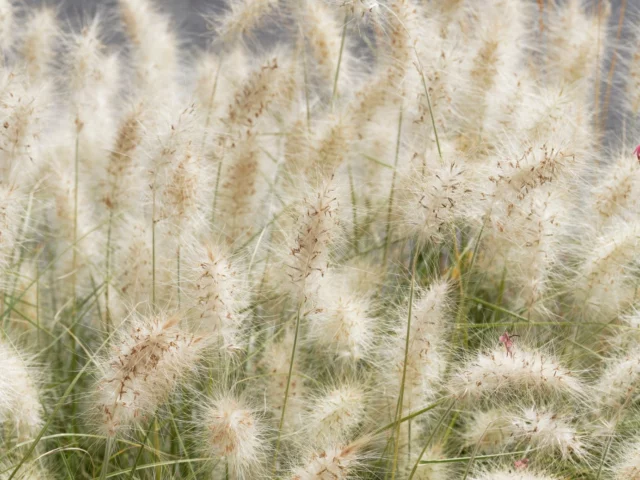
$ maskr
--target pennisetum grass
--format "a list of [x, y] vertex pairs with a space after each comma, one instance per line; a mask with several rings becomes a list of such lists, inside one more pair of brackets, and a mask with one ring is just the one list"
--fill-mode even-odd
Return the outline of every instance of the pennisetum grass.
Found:
[[[226, 6], [204, 13], [208, 39], [206, 50], [191, 44], [155, 0], [120, 0], [103, 16], [67, 22], [60, 9], [0, 1], [0, 479], [185, 479], [396, 480], [484, 480], [639, 479], [640, 297], [640, 151], [637, 127], [640, 101], [640, 31], [627, 20], [635, 14], [626, 0], [615, 11], [607, 2], [499, 0], [495, 2], [435, 0], [226, 0]], [[619, 136], [608, 122], [621, 117], [625, 131]]]

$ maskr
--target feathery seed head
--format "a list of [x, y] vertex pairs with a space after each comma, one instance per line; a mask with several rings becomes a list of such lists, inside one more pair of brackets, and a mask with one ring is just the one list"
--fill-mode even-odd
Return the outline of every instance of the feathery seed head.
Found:
[[14, 41], [15, 17], [15, 9], [12, 0], [0, 0], [0, 50], [6, 55], [12, 46]]
[[514, 441], [528, 440], [533, 447], [546, 451], [558, 450], [564, 459], [573, 454], [581, 458], [587, 454], [582, 440], [576, 428], [560, 414], [546, 409], [539, 409], [532, 407], [523, 409], [511, 419], [511, 429]]
[[521, 345], [512, 354], [508, 354], [501, 348], [478, 354], [475, 360], [470, 360], [455, 373], [449, 382], [449, 391], [461, 399], [473, 400], [483, 396], [488, 396], [525, 389], [532, 394], [562, 394], [572, 396], [580, 396], [584, 394], [584, 387], [579, 379], [552, 356], [540, 350], [533, 350]]
[[355, 443], [346, 446], [340, 445], [332, 446], [312, 453], [306, 464], [294, 469], [293, 473], [289, 476], [289, 480], [347, 480], [350, 476], [351, 471], [358, 465], [361, 446]]
[[232, 143], [230, 151], [225, 154], [226, 160], [221, 169], [220, 187], [215, 215], [223, 226], [221, 229], [227, 237], [229, 243], [235, 242], [242, 243], [253, 233], [255, 226], [257, 203], [263, 184], [260, 174], [263, 155], [259, 147], [258, 140], [255, 135], [248, 135], [244, 140]]
[[23, 358], [21, 353], [16, 351], [8, 344], [0, 342], [0, 369], [2, 373], [0, 380], [0, 424], [15, 431], [18, 440], [22, 440], [36, 433], [41, 426], [43, 410], [40, 401], [40, 394], [38, 390], [36, 370], [29, 366], [27, 361]]
[[[0, 183], [0, 273], [4, 273], [11, 265], [13, 258], [12, 258], [18, 237], [21, 215], [20, 201], [21, 201], [19, 192], [7, 185]], [[0, 284], [0, 291], [3, 289]]]
[[49, 100], [49, 88], [47, 84], [36, 86], [30, 86], [28, 81], [22, 76], [6, 70], [0, 73], [0, 123], [3, 127], [0, 131], [0, 149], [3, 153], [3, 157], [0, 161], [0, 177], [4, 183], [11, 184], [28, 185], [33, 171], [37, 166], [37, 162], [31, 161], [38, 135], [42, 133], [42, 125]]
[[279, 64], [277, 56], [268, 56], [245, 80], [238, 88], [233, 97], [233, 101], [229, 104], [227, 116], [223, 121], [232, 131], [242, 134], [255, 128], [258, 123], [267, 111], [271, 101], [275, 98], [277, 92], [274, 88], [277, 84], [277, 80], [279, 73]]
[[236, 267], [232, 262], [225, 248], [219, 245], [209, 244], [200, 246], [197, 250], [191, 254], [192, 274], [191, 285], [194, 304], [193, 309], [197, 317], [195, 321], [199, 332], [208, 339], [208, 343], [226, 353], [233, 354], [243, 348], [244, 341], [242, 337], [246, 316], [243, 312], [246, 305], [243, 281]]
[[617, 409], [627, 407], [633, 403], [636, 398], [636, 390], [640, 377], [640, 351], [636, 348], [617, 358], [611, 358], [595, 386], [598, 400], [602, 406]]
[[587, 93], [595, 83], [597, 74], [601, 67], [601, 63], [605, 57], [600, 53], [604, 50], [607, 40], [607, 20], [611, 12], [610, 2], [604, 2], [604, 8], [594, 9], [593, 15], [588, 13], [585, 0], [570, 0], [556, 3], [557, 12], [551, 16], [547, 26], [548, 51], [546, 57], [549, 73], [557, 81], [569, 85], [574, 83], [585, 84]]
[[26, 67], [30, 80], [35, 83], [40, 83], [46, 81], [48, 76], [51, 72], [55, 51], [57, 39], [60, 33], [55, 10], [48, 7], [44, 7], [29, 13], [29, 16], [26, 23], [20, 48], [20, 52], [26, 64]]
[[454, 161], [436, 161], [434, 165], [426, 165], [414, 168], [402, 179], [401, 196], [399, 202], [403, 220], [411, 233], [417, 233], [422, 240], [428, 242], [439, 242], [449, 232], [449, 228], [469, 213], [468, 205], [471, 191], [469, 183], [465, 175], [465, 167]]
[[612, 163], [608, 163], [605, 169], [603, 168], [593, 192], [593, 207], [602, 225], [614, 221], [617, 216], [630, 221], [638, 218], [638, 212], [640, 207], [636, 193], [640, 187], [640, 164], [638, 157], [640, 150], [640, 145], [632, 155], [624, 154]]
[[448, 308], [450, 304], [448, 294], [449, 286], [446, 281], [435, 281], [428, 289], [417, 293], [411, 313], [408, 350], [406, 344], [408, 311], [403, 309], [399, 315], [401, 322], [395, 330], [396, 335], [393, 339], [391, 348], [387, 348], [389, 357], [387, 375], [391, 377], [388, 381], [395, 396], [400, 389], [403, 373], [405, 377], [403, 398], [407, 408], [418, 405], [433, 398], [445, 369], [445, 341], [447, 329]]
[[375, 23], [379, 22], [383, 11], [383, 2], [379, 0], [328, 0], [333, 6], [342, 9], [350, 15], [355, 20], [362, 23], [374, 22]]
[[336, 215], [337, 211], [337, 201], [330, 181], [326, 181], [314, 192], [310, 193], [305, 199], [297, 223], [297, 236], [290, 252], [291, 256], [288, 264], [292, 287], [297, 300], [301, 301], [311, 295], [315, 294], [320, 284], [320, 280], [326, 273], [330, 257], [330, 248], [336, 241], [338, 226]]
[[276, 10], [278, 6], [278, 0], [229, 0], [229, 8], [224, 15], [210, 15], [208, 18], [209, 24], [209, 28], [216, 33], [216, 40], [223, 43], [226, 46], [230, 45], [246, 36], [252, 39], [252, 35], [264, 20], [268, 16]]
[[203, 411], [202, 423], [206, 431], [206, 449], [212, 456], [225, 458], [228, 463], [231, 476], [239, 480], [251, 478], [255, 478], [256, 471], [264, 460], [266, 447], [264, 435], [264, 429], [255, 411], [250, 408], [241, 400], [229, 395], [223, 395], [213, 400]]
[[100, 420], [101, 428], [105, 434], [111, 437], [125, 430], [133, 423], [146, 420], [166, 399], [176, 386], [195, 366], [202, 344], [201, 339], [182, 331], [178, 326], [179, 318], [160, 316], [146, 318], [134, 313], [132, 318], [122, 326], [114, 345], [113, 353], [100, 361], [100, 376], [97, 386], [96, 405]]
[[612, 223], [605, 231], [588, 244], [588, 250], [584, 255], [576, 277], [574, 295], [577, 301], [602, 315], [606, 320], [609, 315], [614, 315], [629, 305], [635, 297], [635, 289], [634, 276], [638, 269], [637, 257], [640, 246], [640, 227], [634, 222], [627, 222], [621, 219]]
[[153, 3], [149, 0], [119, 0], [120, 11], [126, 32], [133, 45], [132, 52], [133, 60], [132, 64], [135, 68], [135, 81], [141, 95], [150, 100], [163, 101], [176, 95], [174, 91], [178, 60], [178, 50], [177, 41], [168, 18], [157, 11]]
[[616, 452], [616, 460], [611, 468], [612, 478], [615, 480], [640, 480], [640, 441], [637, 439], [631, 439], [620, 451]]
[[309, 411], [304, 420], [308, 437], [321, 444], [348, 441], [365, 417], [366, 401], [366, 396], [361, 386], [349, 383], [345, 383], [335, 388], [328, 388], [310, 404]]
[[375, 321], [371, 313], [371, 301], [365, 296], [353, 291], [350, 285], [352, 281], [349, 274], [339, 273], [330, 270], [322, 280], [318, 290], [317, 307], [309, 314], [309, 328], [307, 338], [311, 345], [317, 347], [319, 352], [326, 352], [338, 361], [357, 362], [369, 354], [373, 345], [376, 328]]
[[465, 445], [473, 448], [477, 448], [479, 452], [491, 454], [501, 451], [508, 441], [511, 433], [509, 415], [501, 408], [495, 408], [484, 411], [473, 411], [469, 416], [469, 420], [466, 424], [462, 436]]
[[338, 80], [338, 92], [341, 85], [348, 79], [351, 68], [351, 57], [348, 46], [345, 45], [340, 56], [343, 29], [342, 18], [338, 20], [329, 5], [322, 1], [308, 0], [301, 0], [296, 7], [299, 23], [310, 52], [310, 58], [313, 62], [318, 84], [322, 90], [332, 92], [336, 73], [338, 66], [338, 60], [341, 56], [340, 69], [340, 76]]
[[514, 466], [512, 468], [485, 470], [468, 478], [471, 480], [559, 480], [558, 477], [555, 477], [543, 472], [538, 472], [526, 470], [522, 471], [518, 471]]

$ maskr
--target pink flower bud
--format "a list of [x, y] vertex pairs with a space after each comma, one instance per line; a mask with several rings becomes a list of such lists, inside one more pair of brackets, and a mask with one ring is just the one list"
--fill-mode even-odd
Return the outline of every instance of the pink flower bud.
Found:
[[507, 331], [505, 331], [499, 338], [499, 342], [503, 344], [504, 344], [506, 351], [507, 355], [513, 356], [513, 344], [514, 346], [513, 338], [518, 336], [516, 335], [511, 335], [511, 337]]

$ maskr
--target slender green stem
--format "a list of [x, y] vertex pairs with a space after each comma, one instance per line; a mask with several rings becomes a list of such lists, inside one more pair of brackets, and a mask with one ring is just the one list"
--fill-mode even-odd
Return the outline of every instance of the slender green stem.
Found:
[[216, 71], [216, 74], [212, 88], [208, 101], [207, 112], [203, 134], [201, 150], [204, 151], [206, 144], [207, 135], [209, 130], [214, 102], [215, 97], [217, 90], [219, 80], [219, 76], [222, 69], [223, 61], [223, 57], [221, 57], [220, 62]]
[[444, 433], [444, 434], [440, 443], [444, 447], [446, 446], [451, 433], [456, 422], [459, 416], [460, 412], [455, 412], [447, 428]]
[[[77, 373], [49, 415], [44, 425], [40, 431], [10, 475], [7, 480], [12, 480], [35, 450], [40, 441], [55, 419], [58, 418], [58, 414], [77, 383], [92, 363], [93, 362], [86, 362], [82, 369]], [[94, 353], [94, 356], [98, 355], [103, 348], [107, 344], [111, 337], [109, 335]]]
[[75, 147], [74, 176], [74, 212], [73, 235], [72, 266], [73, 272], [72, 289], [73, 300], [74, 302], [73, 307], [75, 310], [75, 302], [77, 279], [76, 271], [77, 267], [77, 242], [78, 220], [78, 205], [79, 173], [79, 132], [76, 136]]
[[435, 121], [429, 92], [427, 87], [423, 69], [416, 49], [416, 56], [420, 70], [421, 79], [424, 91], [428, 104], [429, 112], [435, 138], [437, 149], [441, 161], [443, 159], [442, 152], [437, 129]]
[[[531, 450], [520, 450], [522, 451], [509, 452], [494, 454], [480, 455], [473, 457], [475, 461], [482, 460], [490, 460], [495, 458], [499, 458], [503, 457], [521, 455], [528, 453]], [[436, 464], [457, 463], [468, 462], [472, 457], [457, 457], [453, 458], [449, 458], [436, 460], [428, 460], [419, 462], [422, 465]]]
[[[20, 240], [15, 244], [11, 258], [11, 265], [15, 272], [11, 288], [7, 291], [11, 291], [11, 296], [14, 296], [19, 280], [21, 276], [20, 271], [24, 256], [24, 249]], [[25, 233], [28, 230], [30, 221], [34, 195], [36, 186], [30, 193], [26, 214], [24, 221], [18, 234], [18, 239], [24, 239]], [[5, 304], [6, 292], [3, 290], [0, 294], [0, 315], [3, 313]], [[3, 316], [2, 326], [3, 330], [6, 330], [8, 317]], [[4, 335], [3, 331], [0, 335]]]
[[36, 282], [35, 286], [36, 290], [36, 326], [37, 330], [36, 333], [37, 337], [36, 342], [37, 340], [37, 348], [40, 349], [41, 339], [40, 332], [41, 328], [40, 321], [41, 310], [40, 305], [40, 265], [38, 261], [36, 261], [36, 277], [35, 282]]
[[158, 421], [156, 416], [154, 419], [154, 449], [155, 447], [157, 461], [158, 463], [155, 468], [155, 480], [162, 480], [162, 465], [159, 464], [162, 460], [160, 455], [161, 447], [160, 434], [160, 430]]
[[340, 48], [339, 52], [338, 61], [335, 74], [334, 79], [331, 103], [332, 109], [333, 110], [335, 105], [335, 101], [337, 97], [338, 93], [338, 83], [341, 66], [346, 38], [347, 27], [348, 23], [348, 17], [346, 14], [345, 16], [342, 33]]
[[100, 472], [100, 480], [106, 480], [109, 466], [109, 461], [113, 445], [113, 438], [108, 438], [105, 447], [103, 459]]
[[156, 192], [155, 177], [152, 186], [152, 226], [151, 224], [152, 232], [152, 306], [155, 310], [156, 306]]
[[[74, 177], [74, 218], [73, 233], [72, 268], [73, 272], [72, 279], [72, 319], [76, 319], [77, 311], [77, 270], [78, 266], [77, 261], [78, 241], [77, 236], [78, 228], [79, 170], [79, 146], [80, 132], [78, 131], [76, 135], [75, 146]], [[71, 379], [77, 368], [78, 362], [78, 358], [76, 349], [75, 330], [76, 322], [72, 320], [71, 329], [71, 347], [72, 352], [71, 363], [69, 371]], [[74, 395], [71, 404], [72, 426], [74, 433], [78, 433], [76, 419], [77, 403]]]
[[302, 33], [302, 42], [303, 64], [303, 69], [304, 89], [305, 99], [306, 115], [307, 131], [310, 132], [311, 130], [311, 113], [309, 97], [308, 69], [306, 49], [304, 43], [304, 36]]
[[112, 233], [113, 213], [113, 209], [110, 208], [108, 221], [107, 232], [106, 257], [106, 268], [105, 291], [105, 325], [107, 334], [109, 334], [111, 328], [110, 305], [110, 292], [111, 260], [111, 243]]
[[351, 165], [349, 163], [348, 168], [348, 174], [351, 194], [352, 212], [353, 229], [354, 243], [355, 254], [358, 255], [359, 253], [358, 223], [357, 222], [357, 202], [354, 185]]
[[[146, 464], [138, 466], [136, 470], [153, 469], [159, 467], [176, 465], [188, 463], [206, 463], [211, 461], [211, 458], [207, 457], [203, 458], [181, 459], [175, 460], [171, 460], [156, 462], [150, 464]], [[106, 478], [117, 478], [129, 473], [129, 468], [110, 473]], [[190, 478], [195, 478], [193, 477], [187, 477]]]
[[177, 274], [177, 295], [178, 311], [181, 307], [181, 247], [182, 246], [178, 245], [177, 250], [176, 260], [177, 266], [176, 264]]
[[402, 422], [408, 421], [428, 411], [432, 410], [441, 404], [448, 397], [444, 397], [430, 405], [426, 407], [416, 411], [398, 420], [394, 420], [394, 421], [376, 430], [372, 434], [373, 437], [381, 433], [394, 427], [399, 423], [404, 423]]
[[[179, 443], [180, 451], [186, 455], [187, 451], [181, 436], [173, 414], [172, 412], [171, 415], [170, 419], [172, 423], [172, 426], [174, 430]], [[195, 472], [191, 463], [187, 463], [187, 465], [190, 471], [190, 474], [195, 477]]]
[[523, 322], [530, 323], [529, 319], [507, 309], [491, 303], [482, 299], [472, 296], [466, 295], [466, 298], [491, 309], [497, 312], [506, 314]]
[[[36, 284], [44, 273], [48, 271], [53, 274], [52, 270], [53, 265], [69, 251], [73, 247], [72, 245], [67, 247], [48, 263], [43, 270], [39, 270], [37, 277], [30, 282], [19, 295], [13, 297], [7, 309], [3, 310], [0, 316], [3, 320], [8, 317], [15, 307], [17, 303], [21, 301], [24, 296], [31, 287]], [[82, 236], [79, 240], [91, 234], [103, 226], [102, 223]], [[55, 305], [55, 296], [52, 295], [52, 304]]]
[[389, 198], [387, 215], [383, 261], [383, 267], [386, 267], [389, 247], [391, 240], [391, 221], [393, 209], [394, 196], [395, 186], [401, 141], [401, 137], [403, 116], [403, 109], [401, 105], [399, 116], [398, 125], [394, 165], [394, 170], [392, 175], [392, 179]]
[[288, 401], [289, 392], [294, 364], [297, 345], [299, 333], [299, 329], [301, 320], [301, 316], [302, 302], [298, 308], [296, 316], [296, 322], [293, 343], [286, 384], [281, 415], [279, 423], [273, 462], [273, 468], [272, 472], [275, 476], [277, 469], [277, 463], [281, 439], [282, 431], [285, 419], [286, 409]]
[[[411, 327], [413, 310], [413, 300], [415, 288], [415, 278], [417, 263], [420, 251], [416, 244], [412, 263], [410, 291], [406, 333], [403, 365], [400, 389], [396, 411], [396, 421], [402, 418], [403, 409], [405, 384], [410, 342]], [[400, 426], [401, 422], [397, 421], [396, 431], [394, 436], [395, 440], [394, 450], [393, 465], [391, 475], [392, 480], [395, 479], [398, 459], [400, 440]]]
[[145, 449], [146, 442], [155, 422], [155, 417], [153, 422], [152, 421], [146, 431], [145, 436], [142, 442], [139, 446], [139, 450], [134, 462], [131, 468], [128, 478], [132, 480], [138, 464], [140, 460]]
[[427, 449], [434, 437], [437, 431], [453, 407], [455, 403], [455, 398], [450, 404], [447, 410], [440, 418], [438, 423], [432, 430], [412, 469], [408, 478], [408, 480], [411, 480], [414, 476]]
[[482, 440], [486, 434], [488, 429], [492, 426], [489, 424], [478, 441], [476, 443], [467, 463], [464, 474], [462, 480], [466, 480], [467, 477], [476, 458], [479, 449], [482, 443]]
[[614, 437], [613, 432], [612, 432], [608, 439], [603, 452], [602, 455], [595, 480], [600, 480], [601, 474], [604, 466]]
[[[464, 328], [462, 333], [463, 337], [463, 344], [465, 348], [468, 347], [469, 335], [468, 331], [469, 323], [467, 318], [466, 303], [467, 295], [470, 279], [470, 274], [473, 270], [482, 235], [483, 235], [485, 225], [484, 222], [476, 238], [470, 264], [468, 269], [465, 269], [464, 260], [468, 249], [465, 249], [459, 257], [458, 261], [460, 291], [460, 301], [456, 317], [456, 325], [462, 324]], [[454, 236], [454, 241], [457, 249], [457, 232]]]
[[224, 156], [224, 153], [218, 162], [218, 166], [216, 176], [214, 195], [212, 208], [212, 212], [211, 225], [215, 227], [216, 213], [217, 203], [219, 187]]

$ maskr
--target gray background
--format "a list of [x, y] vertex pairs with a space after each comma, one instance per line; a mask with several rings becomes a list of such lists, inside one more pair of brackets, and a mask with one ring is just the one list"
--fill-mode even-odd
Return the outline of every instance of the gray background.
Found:
[[[207, 48], [214, 36], [214, 32], [208, 31], [203, 14], [224, 11], [226, 0], [154, 0], [160, 9], [170, 14], [183, 45], [192, 49]], [[619, 104], [623, 98], [615, 92], [624, 87], [624, 80], [626, 73], [626, 60], [632, 55], [635, 46], [628, 44], [634, 29], [640, 31], [640, 0], [626, 0], [625, 16], [616, 66], [616, 74], [613, 84], [613, 91], [609, 113], [607, 143], [615, 143], [622, 138], [623, 110]], [[22, 0], [27, 5], [51, 5], [59, 8], [59, 16], [72, 28], [76, 28], [99, 13], [106, 21], [106, 25], [117, 24], [117, 0]], [[624, 0], [609, 0], [612, 7], [610, 22], [611, 35], [614, 39], [618, 28], [619, 16]], [[257, 40], [265, 45], [255, 45], [259, 48], [267, 45], [277, 38], [278, 25], [271, 25], [270, 34], [259, 36]], [[106, 40], [118, 44], [123, 40], [119, 27], [106, 30]], [[598, 2], [608, 0], [588, 0], [587, 3], [593, 8]], [[605, 65], [604, 80], [608, 75], [609, 65]], [[609, 50], [607, 63], [611, 61], [611, 52]], [[475, 0], [490, 2], [494, 0]]]
[[[154, 0], [163, 10], [171, 14], [180, 32], [183, 39], [198, 45], [205, 45], [205, 38], [211, 34], [206, 32], [206, 23], [202, 17], [203, 13], [224, 10], [226, 0]], [[99, 11], [113, 17], [118, 0], [25, 0], [28, 5], [46, 4], [59, 6], [62, 17], [70, 19], [71, 23], [76, 23], [78, 19], [89, 18]], [[629, 33], [632, 26], [637, 25], [640, 18], [640, 0], [626, 0], [625, 33]], [[612, 6], [611, 28], [616, 30], [619, 16], [620, 8], [624, 0], [608, 0]], [[588, 4], [595, 4], [600, 0], [588, 0]], [[494, 0], [483, 0], [489, 2]]]

